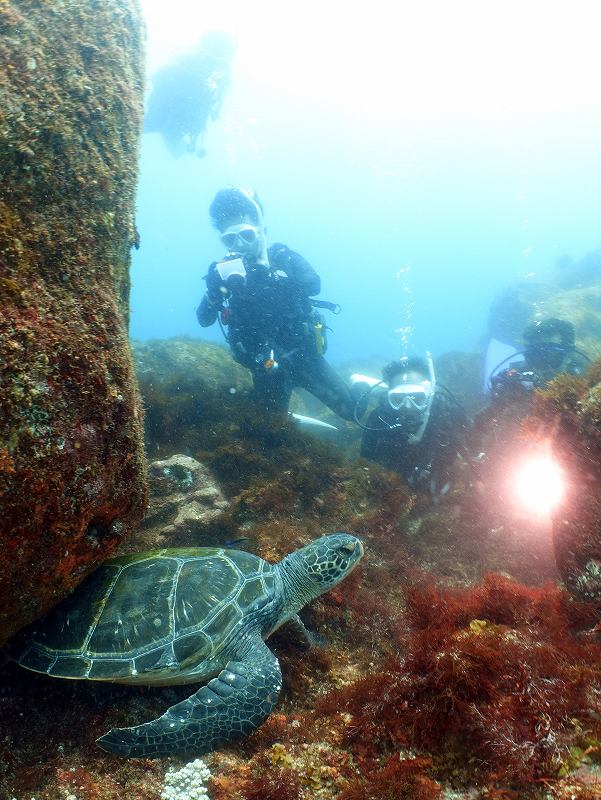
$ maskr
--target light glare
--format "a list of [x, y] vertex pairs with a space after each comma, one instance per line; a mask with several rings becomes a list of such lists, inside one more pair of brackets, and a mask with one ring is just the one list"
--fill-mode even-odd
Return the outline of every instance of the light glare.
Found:
[[557, 463], [550, 457], [545, 455], [531, 457], [525, 461], [518, 467], [515, 478], [515, 485], [517, 496], [521, 504], [530, 510], [538, 514], [549, 514], [561, 501], [564, 491], [564, 480], [562, 472]]

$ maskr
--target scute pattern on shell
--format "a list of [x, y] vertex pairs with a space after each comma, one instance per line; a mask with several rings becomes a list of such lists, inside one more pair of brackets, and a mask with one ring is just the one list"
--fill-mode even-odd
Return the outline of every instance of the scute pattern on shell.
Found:
[[245, 616], [250, 608], [272, 596], [275, 588], [274, 567], [251, 553], [213, 548], [191, 548], [184, 550], [162, 550], [110, 560], [94, 573], [68, 598], [44, 618], [39, 631], [28, 631], [26, 649], [14, 656], [24, 667], [59, 677], [97, 679], [136, 683], [181, 683], [189, 673], [197, 680], [214, 671], [214, 660], [237, 627], [243, 630]]

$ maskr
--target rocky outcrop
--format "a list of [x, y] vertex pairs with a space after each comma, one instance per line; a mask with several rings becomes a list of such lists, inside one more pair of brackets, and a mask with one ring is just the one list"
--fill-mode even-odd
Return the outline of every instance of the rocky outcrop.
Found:
[[539, 409], [553, 426], [553, 448], [564, 469], [566, 486], [565, 497], [553, 518], [553, 538], [558, 569], [568, 589], [579, 599], [593, 602], [601, 612], [601, 381], [601, 362], [597, 361], [588, 379], [574, 380], [567, 377], [555, 380], [539, 399]]
[[0, 3], [0, 543], [0, 642], [60, 599], [114, 549], [142, 514], [145, 506], [145, 463], [141, 443], [141, 412], [127, 336], [130, 249], [136, 238], [133, 216], [143, 95], [142, 26], [136, 0], [63, 0], [51, 3], [5, 0]]
[[236, 363], [225, 346], [187, 337], [177, 337], [164, 340], [133, 341], [132, 346], [136, 371], [145, 409], [145, 435], [148, 452], [155, 458], [166, 458], [175, 453], [187, 452], [204, 460], [203, 453], [214, 449], [217, 443], [230, 436], [231, 427], [240, 416], [239, 406], [248, 395], [252, 382], [249, 371]]
[[147, 514], [137, 530], [120, 549], [122, 553], [169, 547], [205, 546], [207, 542], [203, 538], [209, 524], [219, 518], [230, 505], [209, 469], [189, 456], [178, 454], [168, 459], [153, 462], [149, 466], [149, 478], [150, 500]]
[[225, 344], [216, 344], [198, 339], [182, 336], [165, 339], [159, 339], [144, 341], [132, 340], [132, 347], [137, 375], [142, 384], [192, 382], [200, 390], [221, 390], [234, 393], [239, 390], [251, 388], [252, 382], [250, 372], [235, 362]]
[[601, 249], [590, 253], [576, 263], [567, 258], [558, 261], [558, 272], [555, 280], [548, 283], [537, 283], [523, 282], [506, 288], [496, 296], [491, 305], [488, 322], [488, 336], [520, 349], [523, 345], [522, 334], [526, 325], [533, 321], [553, 317], [569, 321], [575, 326], [576, 346], [592, 359], [601, 355], [601, 325]]
[[548, 301], [545, 311], [546, 316], [569, 320], [575, 326], [577, 347], [593, 359], [601, 354], [601, 283], [565, 290], [556, 294]]

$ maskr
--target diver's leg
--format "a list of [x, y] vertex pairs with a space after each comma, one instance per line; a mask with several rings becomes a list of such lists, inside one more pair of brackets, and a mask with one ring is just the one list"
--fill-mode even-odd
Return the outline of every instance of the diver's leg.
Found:
[[350, 421], [354, 421], [354, 407], [355, 403], [350, 389], [340, 376], [328, 363], [323, 356], [314, 355], [301, 358], [297, 365], [295, 384], [308, 391], [316, 397], [342, 418]]
[[281, 366], [275, 373], [264, 369], [253, 370], [253, 380], [254, 388], [253, 393], [256, 403], [270, 412], [279, 413], [287, 413], [292, 391], [292, 383], [286, 369]]

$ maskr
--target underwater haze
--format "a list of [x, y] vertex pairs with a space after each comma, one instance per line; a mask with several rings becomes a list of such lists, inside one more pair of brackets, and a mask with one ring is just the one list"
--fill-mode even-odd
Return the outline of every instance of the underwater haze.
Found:
[[307, 258], [323, 279], [320, 298], [341, 304], [342, 314], [329, 318], [329, 359], [336, 364], [375, 356], [383, 362], [405, 352], [472, 350], [485, 335], [489, 303], [498, 291], [517, 282], [550, 279], [561, 256], [578, 259], [601, 245], [601, 7], [596, 0], [508, 2], [375, 2], [354, 6], [342, 2], [290, 4], [262, 0], [198, 6], [193, 0], [141, 0], [147, 22], [149, 89], [157, 69], [193, 48], [207, 31], [224, 31], [235, 41], [230, 85], [218, 117], [209, 123], [202, 144], [204, 158], [193, 152], [174, 157], [156, 131], [143, 136], [137, 218], [142, 247], [134, 254], [131, 335], [145, 340], [185, 334], [220, 341], [219, 327], [200, 330], [195, 315], [209, 264], [223, 255], [223, 248], [208, 219], [208, 207], [217, 190], [229, 184], [254, 187], [263, 202], [269, 242], [281, 241]]

